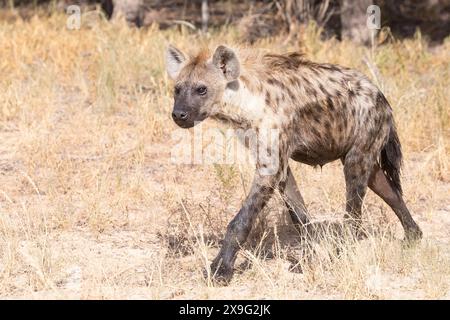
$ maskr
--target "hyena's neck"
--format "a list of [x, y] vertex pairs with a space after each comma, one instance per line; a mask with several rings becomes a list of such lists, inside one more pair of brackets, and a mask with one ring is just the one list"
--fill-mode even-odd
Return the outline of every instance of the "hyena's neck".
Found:
[[229, 122], [235, 126], [242, 128], [246, 128], [255, 127], [263, 119], [265, 110], [265, 99], [261, 93], [255, 93], [249, 90], [242, 80], [236, 80], [229, 84], [225, 90], [222, 102], [212, 117], [223, 122]]

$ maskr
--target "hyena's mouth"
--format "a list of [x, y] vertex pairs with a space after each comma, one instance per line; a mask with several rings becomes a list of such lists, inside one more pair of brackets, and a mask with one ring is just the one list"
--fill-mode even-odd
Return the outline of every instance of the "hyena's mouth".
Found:
[[206, 119], [208, 116], [208, 114], [206, 113], [201, 113], [197, 115], [191, 115], [185, 119], [174, 119], [174, 121], [179, 127], [184, 128], [191, 128], [195, 126]]
[[194, 126], [195, 126], [196, 122], [192, 121], [180, 121], [174, 120], [175, 123], [180, 127], [186, 129], [190, 128]]

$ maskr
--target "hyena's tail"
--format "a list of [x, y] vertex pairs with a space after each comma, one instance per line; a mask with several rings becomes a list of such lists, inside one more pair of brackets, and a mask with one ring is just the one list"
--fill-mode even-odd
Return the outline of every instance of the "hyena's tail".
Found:
[[400, 179], [400, 174], [402, 162], [402, 154], [401, 145], [396, 130], [394, 123], [392, 123], [387, 143], [386, 143], [381, 152], [380, 162], [380, 166], [387, 176], [392, 187], [402, 194], [402, 189]]

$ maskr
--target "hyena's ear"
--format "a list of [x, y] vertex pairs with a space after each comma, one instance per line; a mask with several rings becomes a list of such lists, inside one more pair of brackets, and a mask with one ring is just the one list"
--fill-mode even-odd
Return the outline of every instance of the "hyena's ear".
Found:
[[169, 45], [166, 51], [166, 68], [169, 76], [174, 80], [176, 79], [180, 71], [186, 60], [186, 58], [184, 54], [179, 50], [171, 45]]
[[235, 52], [231, 49], [221, 45], [215, 50], [212, 61], [214, 65], [221, 69], [226, 79], [230, 82], [235, 80], [239, 77], [240, 73], [240, 64]]

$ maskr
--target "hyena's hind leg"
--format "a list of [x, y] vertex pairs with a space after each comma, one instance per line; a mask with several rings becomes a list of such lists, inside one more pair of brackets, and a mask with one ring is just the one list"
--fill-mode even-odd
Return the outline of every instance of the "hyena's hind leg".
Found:
[[422, 236], [422, 232], [417, 224], [413, 219], [408, 209], [407, 208], [400, 192], [394, 188], [379, 165], [376, 165], [371, 174], [369, 181], [369, 187], [389, 205], [398, 217], [402, 225], [405, 232], [405, 236], [406, 240], [419, 240]]
[[346, 214], [344, 218], [351, 227], [356, 236], [359, 237], [363, 235], [361, 233], [362, 229], [362, 206], [363, 200], [367, 191], [369, 177], [374, 165], [374, 158], [356, 149], [350, 150], [342, 161], [344, 165], [344, 172], [346, 187]]
[[[311, 226], [310, 221], [304, 200], [300, 192], [294, 176], [289, 166], [288, 165], [286, 179], [280, 183], [278, 189], [288, 211], [293, 224], [295, 228], [302, 240], [308, 239], [310, 232], [310, 228]], [[298, 259], [293, 256], [288, 256], [288, 260], [291, 264], [289, 270], [293, 272], [301, 273], [302, 271], [301, 265]]]
[[310, 223], [310, 219], [309, 221], [307, 210], [302, 196], [299, 190], [293, 174], [289, 166], [288, 168], [286, 180], [280, 183], [279, 189], [280, 193], [289, 212], [292, 221], [294, 225], [299, 233], [303, 233], [305, 231], [303, 227]]

